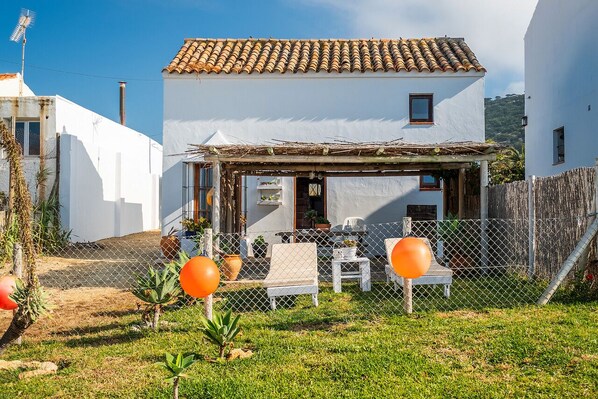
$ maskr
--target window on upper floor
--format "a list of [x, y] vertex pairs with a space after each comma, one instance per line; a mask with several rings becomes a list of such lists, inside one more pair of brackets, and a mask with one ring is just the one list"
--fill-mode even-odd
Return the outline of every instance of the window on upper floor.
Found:
[[441, 190], [440, 179], [441, 178], [430, 175], [423, 175], [421, 176], [420, 177], [420, 186], [419, 184], [420, 191], [432, 191]]
[[41, 137], [40, 132], [40, 121], [17, 121], [15, 124], [15, 136], [17, 141], [20, 145], [24, 156], [40, 156], [40, 141]]
[[433, 94], [410, 94], [409, 99], [409, 113], [410, 123], [417, 124], [419, 123], [424, 124], [430, 124], [434, 122], [433, 115]]
[[555, 165], [560, 164], [565, 162], [565, 132], [564, 127], [560, 127], [560, 128], [553, 130], [553, 164]]

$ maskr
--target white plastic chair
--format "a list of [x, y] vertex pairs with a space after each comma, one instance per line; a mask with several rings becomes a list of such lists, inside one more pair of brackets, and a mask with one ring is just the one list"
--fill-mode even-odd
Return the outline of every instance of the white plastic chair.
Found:
[[363, 218], [357, 217], [346, 217], [343, 223], [343, 230], [350, 231], [358, 231], [362, 232], [367, 230], [367, 227]]

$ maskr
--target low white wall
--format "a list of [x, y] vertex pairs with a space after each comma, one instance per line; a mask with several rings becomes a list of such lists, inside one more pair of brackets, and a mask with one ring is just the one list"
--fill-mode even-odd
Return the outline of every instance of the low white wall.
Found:
[[159, 144], [142, 134], [90, 111], [61, 97], [56, 97], [56, 127], [60, 135], [61, 162], [60, 167], [60, 199], [62, 206], [61, 218], [64, 226], [72, 229], [72, 241], [91, 241], [159, 228], [159, 191], [162, 168], [162, 149]]

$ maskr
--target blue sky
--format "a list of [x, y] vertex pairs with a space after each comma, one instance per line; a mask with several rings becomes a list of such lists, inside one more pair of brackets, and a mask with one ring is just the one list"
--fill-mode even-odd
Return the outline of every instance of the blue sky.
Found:
[[417, 0], [290, 0], [252, 1], [168, 0], [36, 0], [3, 0], [3, 11], [0, 15], [0, 72], [15, 72], [20, 70], [21, 45], [8, 41], [22, 7], [36, 11], [35, 25], [28, 31], [25, 81], [37, 95], [60, 95], [114, 120], [118, 119], [118, 80], [127, 80], [127, 125], [161, 142], [162, 120], [162, 87], [161, 70], [177, 52], [186, 37], [268, 37], [291, 38], [366, 37], [410, 37], [446, 35], [464, 37], [489, 71], [486, 82], [486, 95], [490, 96], [522, 91], [523, 55], [523, 36], [536, 0], [439, 0], [424, 2]]

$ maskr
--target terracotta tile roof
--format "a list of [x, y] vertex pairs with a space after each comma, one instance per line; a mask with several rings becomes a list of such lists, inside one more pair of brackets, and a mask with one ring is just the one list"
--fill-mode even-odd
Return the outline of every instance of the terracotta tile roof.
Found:
[[223, 73], [228, 74], [322, 72], [393, 72], [406, 71], [411, 72], [486, 71], [463, 39], [455, 38], [395, 39], [326, 39], [312, 40], [251, 39], [186, 39], [178, 53], [167, 67], [162, 70], [169, 73]]
[[0, 73], [0, 80], [4, 80], [13, 79], [17, 78], [17, 74], [15, 73]]

